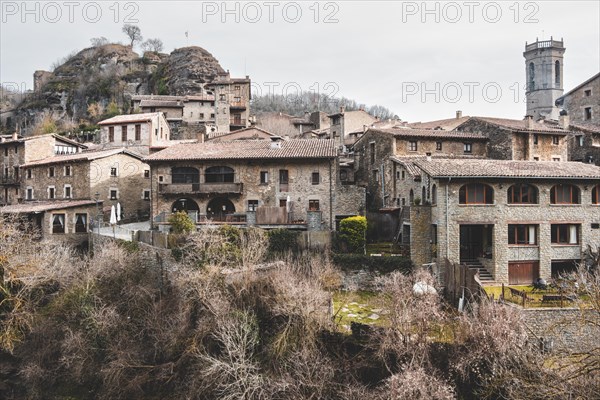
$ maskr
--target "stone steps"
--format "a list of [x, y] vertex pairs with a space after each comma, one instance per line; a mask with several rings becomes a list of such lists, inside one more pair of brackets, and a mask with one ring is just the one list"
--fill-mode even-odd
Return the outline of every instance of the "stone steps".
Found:
[[477, 270], [479, 274], [479, 278], [482, 282], [492, 282], [494, 279], [491, 273], [477, 260], [464, 260], [460, 263], [466, 265], [472, 270]]

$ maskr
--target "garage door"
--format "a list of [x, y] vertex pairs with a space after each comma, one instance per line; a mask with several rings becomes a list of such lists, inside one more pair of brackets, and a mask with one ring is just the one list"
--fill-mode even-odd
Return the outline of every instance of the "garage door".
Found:
[[522, 284], [527, 285], [534, 283], [532, 282], [539, 277], [539, 261], [522, 261], [520, 262], [509, 262], [509, 284], [514, 285], [518, 285]]

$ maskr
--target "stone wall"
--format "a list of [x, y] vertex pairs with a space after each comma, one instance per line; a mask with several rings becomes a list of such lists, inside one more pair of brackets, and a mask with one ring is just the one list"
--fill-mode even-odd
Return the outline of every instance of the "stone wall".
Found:
[[[600, 75], [597, 75], [595, 78], [566, 96], [565, 95], [563, 107], [568, 113], [571, 123], [587, 123], [600, 124]], [[589, 107], [592, 109], [592, 119], [588, 121], [585, 117], [585, 108]], [[590, 91], [587, 96], [586, 91]]]
[[[396, 138], [395, 154], [399, 156], [403, 156], [426, 155], [426, 153], [431, 153], [431, 155], [447, 155], [445, 156], [459, 155], [486, 156], [486, 144], [484, 140], [437, 138], [430, 139], [430, 138], [409, 137], [405, 138]], [[465, 154], [464, 143], [472, 143], [472, 151]], [[417, 142], [417, 151], [411, 151], [408, 144], [412, 141]], [[441, 150], [438, 150], [438, 142], [441, 143]]]
[[431, 206], [422, 206], [412, 206], [410, 210], [411, 235], [410, 236], [410, 257], [414, 264], [418, 266], [432, 262], [432, 245], [431, 210]]
[[[55, 199], [66, 199], [65, 192], [65, 186], [71, 186], [71, 199], [90, 199], [90, 164], [86, 161], [79, 162], [65, 163], [52, 163], [35, 166], [28, 168], [31, 172], [31, 178], [28, 178], [27, 169], [22, 171], [23, 193], [23, 198], [26, 199], [28, 187], [33, 190], [33, 200], [48, 200], [48, 187], [54, 187], [55, 195]], [[70, 167], [70, 175], [66, 175], [66, 166]], [[52, 167], [55, 175], [51, 177], [49, 171]]]

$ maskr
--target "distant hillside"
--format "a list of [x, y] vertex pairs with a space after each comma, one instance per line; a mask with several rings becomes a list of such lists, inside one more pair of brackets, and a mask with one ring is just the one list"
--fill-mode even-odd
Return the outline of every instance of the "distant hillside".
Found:
[[18, 107], [17, 118], [25, 128], [23, 133], [29, 133], [44, 120], [51, 120], [59, 129], [67, 130], [82, 125], [93, 124], [104, 117], [128, 111], [131, 97], [136, 94], [166, 94], [179, 95], [198, 92], [203, 84], [213, 80], [218, 73], [224, 72], [218, 61], [207, 51], [199, 47], [188, 47], [174, 50], [171, 54], [147, 52], [141, 57], [128, 46], [117, 44], [107, 44], [101, 46], [88, 48], [70, 56], [51, 72], [40, 71], [36, 73], [40, 80], [37, 92], [29, 97]]
[[381, 119], [393, 118], [396, 114], [387, 108], [379, 105], [369, 106], [347, 98], [341, 97], [330, 97], [324, 94], [317, 94], [309, 92], [303, 92], [298, 95], [294, 94], [287, 97], [282, 95], [270, 95], [254, 96], [251, 105], [252, 113], [258, 115], [270, 112], [281, 112], [287, 114], [299, 116], [303, 115], [305, 111], [311, 112], [319, 110], [329, 114], [339, 111], [340, 107], [344, 106], [347, 111], [363, 109], [372, 115]]

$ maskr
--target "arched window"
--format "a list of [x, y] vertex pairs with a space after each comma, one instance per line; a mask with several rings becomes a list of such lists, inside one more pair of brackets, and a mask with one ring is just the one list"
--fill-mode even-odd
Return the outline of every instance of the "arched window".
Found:
[[555, 88], [560, 88], [560, 62], [557, 60], [555, 63]]
[[205, 183], [234, 183], [234, 171], [232, 168], [224, 166], [213, 166], [215, 167], [210, 167], [205, 170]]
[[600, 204], [600, 185], [595, 185], [592, 190], [592, 204]]
[[470, 183], [462, 186], [459, 191], [459, 204], [493, 204], [493, 189], [489, 186], [485, 184], [477, 183]]
[[437, 187], [435, 184], [432, 186], [431, 193], [431, 203], [435, 205], [436, 203], [437, 205]]
[[422, 204], [425, 204], [426, 200], [426, 189], [424, 185], [422, 188], [422, 197], [421, 195], [422, 199]]
[[526, 184], [516, 184], [511, 186], [508, 190], [508, 194], [507, 196], [509, 204], [538, 204], [538, 191], [536, 187], [532, 185]]
[[535, 90], [535, 71], [534, 73], [535, 68], [534, 64], [532, 61], [529, 65], [529, 69], [528, 74], [529, 72], [528, 86], [530, 91]]
[[173, 167], [171, 170], [172, 179], [172, 183], [177, 184], [195, 183], [199, 183], [199, 173], [198, 169], [191, 167]]
[[409, 204], [413, 205], [412, 204], [414, 203], [414, 192], [412, 188], [409, 193]]
[[580, 193], [579, 188], [573, 185], [567, 184], [559, 184], [552, 187], [551, 192], [551, 198], [550, 200], [551, 204], [580, 204]]

